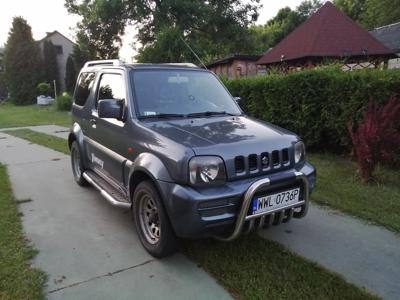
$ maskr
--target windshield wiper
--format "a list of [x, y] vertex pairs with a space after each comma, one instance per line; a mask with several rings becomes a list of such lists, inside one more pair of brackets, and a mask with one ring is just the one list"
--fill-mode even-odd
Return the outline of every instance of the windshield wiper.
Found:
[[187, 116], [183, 114], [164, 113], [157, 113], [159, 114], [145, 115], [139, 116], [139, 119], [147, 119], [164, 118], [184, 118]]
[[200, 112], [192, 113], [185, 115], [188, 117], [196, 117], [209, 116], [222, 115], [235, 116], [239, 116], [236, 114], [229, 113], [225, 111], [206, 111], [204, 112]]

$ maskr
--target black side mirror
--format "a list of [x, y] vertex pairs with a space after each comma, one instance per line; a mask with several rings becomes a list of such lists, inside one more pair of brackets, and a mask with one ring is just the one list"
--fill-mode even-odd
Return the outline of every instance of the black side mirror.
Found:
[[103, 99], [105, 100], [100, 100], [98, 103], [98, 114], [99, 118], [114, 118], [120, 120], [122, 119], [123, 106], [122, 101], [118, 101], [113, 99]]
[[240, 104], [241, 98], [242, 97], [233, 97], [233, 98], [237, 104]]

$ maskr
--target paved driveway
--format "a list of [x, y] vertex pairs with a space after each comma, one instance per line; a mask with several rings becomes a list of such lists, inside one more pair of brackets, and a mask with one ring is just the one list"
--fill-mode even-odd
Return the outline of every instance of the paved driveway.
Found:
[[70, 167], [69, 157], [54, 151], [5, 134], [0, 132], [0, 162], [7, 165], [14, 193], [17, 199], [32, 199], [20, 205], [24, 230], [39, 252], [33, 263], [49, 274], [46, 291], [50, 299], [224, 299], [230, 299], [229, 294], [221, 287], [211, 277], [181, 254], [162, 260], [153, 259], [142, 247], [137, 237], [129, 212], [111, 206], [92, 188], [81, 188], [73, 182]]

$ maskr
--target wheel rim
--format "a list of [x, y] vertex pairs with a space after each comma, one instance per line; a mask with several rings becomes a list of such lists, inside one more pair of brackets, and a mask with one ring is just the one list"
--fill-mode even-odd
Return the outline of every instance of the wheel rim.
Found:
[[157, 205], [155, 200], [153, 199], [151, 195], [146, 192], [142, 192], [139, 196], [139, 217], [141, 229], [147, 241], [151, 244], [155, 244], [159, 241], [161, 233], [160, 222]]
[[72, 153], [72, 166], [74, 175], [76, 178], [80, 178], [82, 171], [81, 173], [80, 159], [80, 155], [76, 148], [73, 148]]

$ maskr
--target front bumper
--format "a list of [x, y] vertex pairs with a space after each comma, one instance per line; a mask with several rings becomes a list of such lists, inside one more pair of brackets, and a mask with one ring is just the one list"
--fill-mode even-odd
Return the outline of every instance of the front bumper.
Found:
[[[261, 228], [272, 224], [276, 225], [288, 221], [293, 217], [300, 218], [306, 215], [309, 201], [309, 196], [315, 185], [316, 177], [315, 167], [306, 162], [300, 167], [265, 176], [242, 179], [228, 182], [222, 186], [205, 188], [195, 188], [168, 182], [158, 181], [167, 211], [176, 234], [181, 237], [191, 238], [215, 236], [223, 240], [233, 240], [243, 232], [248, 232], [256, 228]], [[292, 206], [258, 215], [248, 215], [249, 207], [255, 194], [268, 192], [282, 188], [288, 187], [301, 186], [301, 200]]]

